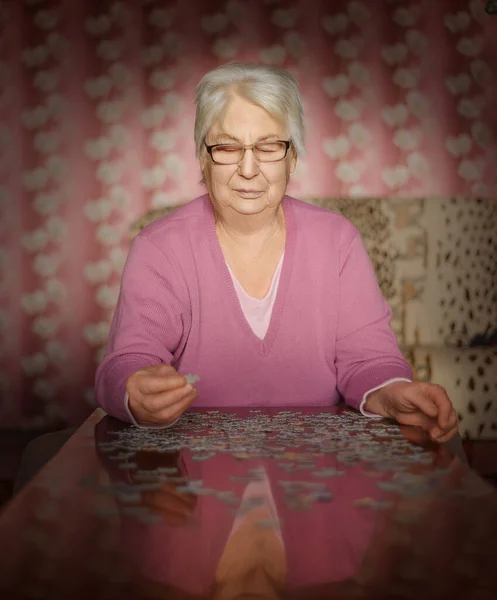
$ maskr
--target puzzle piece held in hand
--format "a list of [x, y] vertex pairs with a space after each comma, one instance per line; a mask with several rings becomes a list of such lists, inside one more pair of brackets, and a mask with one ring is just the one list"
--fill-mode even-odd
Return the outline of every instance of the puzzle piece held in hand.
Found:
[[184, 376], [188, 383], [192, 385], [194, 385], [194, 383], [200, 379], [199, 375], [195, 374], [188, 374]]

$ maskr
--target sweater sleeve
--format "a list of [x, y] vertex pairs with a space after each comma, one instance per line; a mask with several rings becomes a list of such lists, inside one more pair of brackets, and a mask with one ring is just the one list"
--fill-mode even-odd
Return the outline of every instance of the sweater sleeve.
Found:
[[365, 393], [390, 379], [399, 378], [414, 380], [412, 370], [400, 351], [394, 331], [390, 327], [392, 312], [379, 287], [374, 269], [364, 244], [358, 231], [354, 228], [355, 233], [340, 258], [339, 285], [339, 300], [336, 348], [337, 389], [347, 404], [359, 410]]
[[379, 385], [374, 388], [369, 390], [364, 394], [360, 404], [359, 409], [362, 414], [367, 417], [379, 419], [383, 418], [382, 416], [372, 412], [366, 411], [364, 407], [368, 396], [372, 392], [387, 386], [391, 383], [399, 381], [413, 382], [412, 381], [404, 378], [395, 378], [388, 380]]
[[170, 364], [184, 337], [184, 333], [191, 326], [191, 312], [188, 293], [182, 274], [173, 261], [142, 233], [134, 239], [122, 275], [120, 293], [111, 325], [105, 356], [96, 371], [95, 390], [97, 403], [109, 414], [123, 421], [132, 422], [125, 400], [126, 394], [126, 383], [129, 376], [142, 368], [163, 363]]

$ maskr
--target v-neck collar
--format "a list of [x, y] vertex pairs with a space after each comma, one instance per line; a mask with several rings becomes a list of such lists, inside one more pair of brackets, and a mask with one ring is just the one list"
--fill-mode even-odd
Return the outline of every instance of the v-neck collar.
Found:
[[238, 280], [226, 260], [225, 261], [228, 267], [231, 276], [239, 288], [241, 294], [246, 298], [254, 305], [260, 306], [267, 302], [269, 298], [272, 294], [278, 275], [281, 270], [281, 266], [284, 259], [285, 250], [283, 248], [283, 251], [277, 266], [274, 271], [268, 291], [264, 298], [256, 298], [249, 295], [239, 280]]
[[277, 293], [268, 329], [263, 340], [256, 336], [245, 317], [230, 273], [227, 265], [216, 233], [214, 208], [207, 193], [203, 198], [208, 227], [208, 234], [209, 240], [217, 268], [217, 272], [221, 274], [221, 280], [232, 307], [246, 337], [255, 349], [264, 357], [270, 353], [280, 325], [285, 301], [290, 280], [293, 262], [295, 243], [295, 226], [292, 199], [285, 195], [281, 203], [285, 218], [286, 237], [283, 261]]

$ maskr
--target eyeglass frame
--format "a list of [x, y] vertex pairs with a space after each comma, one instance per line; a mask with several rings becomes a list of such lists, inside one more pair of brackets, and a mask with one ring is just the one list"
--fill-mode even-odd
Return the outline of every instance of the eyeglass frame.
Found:
[[[260, 142], [248, 146], [240, 144], [230, 144], [240, 146], [243, 150], [242, 156], [239, 161], [234, 163], [220, 163], [215, 161], [212, 155], [212, 151], [214, 147], [220, 146], [224, 146], [231, 145], [228, 143], [222, 143], [211, 145], [207, 145], [204, 140], [204, 144], [211, 159], [214, 164], [225, 166], [229, 166], [233, 165], [238, 164], [243, 161], [245, 154], [246, 150], [249, 149], [253, 150], [254, 147], [258, 144], [262, 144], [265, 142]], [[265, 143], [275, 143], [277, 142], [284, 143], [286, 147], [284, 156], [280, 159], [269, 161], [259, 161], [254, 154], [254, 158], [257, 162], [270, 163], [279, 162], [285, 159], [288, 153], [289, 148], [292, 144], [292, 140], [273, 140]]]

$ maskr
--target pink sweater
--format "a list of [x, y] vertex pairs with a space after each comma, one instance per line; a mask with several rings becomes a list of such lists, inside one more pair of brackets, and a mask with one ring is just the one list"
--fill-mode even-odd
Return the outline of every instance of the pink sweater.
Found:
[[106, 354], [96, 372], [96, 399], [107, 413], [124, 421], [135, 422], [126, 404], [125, 389], [127, 377], [141, 368], [161, 363], [172, 364], [180, 374], [196, 373], [200, 378], [195, 385], [199, 394], [193, 407], [266, 406], [331, 406], [343, 398], [348, 405], [360, 410], [368, 393], [395, 379], [413, 380], [413, 375], [397, 344], [396, 336], [390, 326], [391, 309], [381, 294], [371, 262], [358, 231], [346, 218], [331, 211], [285, 196], [282, 202], [286, 225], [286, 247], [267, 297], [261, 300], [250, 298], [229, 270], [217, 238], [213, 207], [207, 194], [147, 226], [134, 240], [122, 275], [121, 290], [111, 328]]

